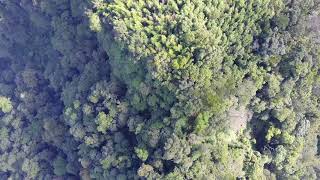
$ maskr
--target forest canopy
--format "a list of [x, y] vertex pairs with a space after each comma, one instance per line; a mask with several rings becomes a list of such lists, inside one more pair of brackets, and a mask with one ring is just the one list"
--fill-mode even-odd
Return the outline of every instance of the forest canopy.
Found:
[[254, 180], [299, 179], [313, 180], [320, 179], [320, 0], [314, 0], [17, 0], [0, 0], [0, 179], [85, 180], [213, 180], [250, 179]]

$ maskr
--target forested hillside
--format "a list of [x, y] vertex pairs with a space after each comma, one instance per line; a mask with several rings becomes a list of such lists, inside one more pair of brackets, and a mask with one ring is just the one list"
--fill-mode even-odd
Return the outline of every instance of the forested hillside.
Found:
[[92, 180], [245, 180], [315, 180], [320, 178], [320, 0], [0, 0], [0, 179], [23, 180]]

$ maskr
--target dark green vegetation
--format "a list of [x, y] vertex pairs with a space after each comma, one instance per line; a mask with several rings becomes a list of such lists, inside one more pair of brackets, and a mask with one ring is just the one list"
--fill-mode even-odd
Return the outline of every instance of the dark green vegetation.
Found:
[[276, 179], [320, 179], [320, 173], [320, 118], [320, 31], [319, 0], [0, 0], [0, 179], [85, 179], [129, 180], [136, 179], [191, 180]]

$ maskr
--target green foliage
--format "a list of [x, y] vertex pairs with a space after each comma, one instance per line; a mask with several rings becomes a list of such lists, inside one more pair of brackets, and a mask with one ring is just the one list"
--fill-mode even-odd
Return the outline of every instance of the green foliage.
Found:
[[97, 114], [96, 122], [98, 126], [97, 125], [97, 130], [101, 132], [105, 133], [106, 131], [110, 126], [112, 122], [112, 120], [110, 116], [108, 116], [103, 112], [99, 112], [98, 116]]
[[289, 21], [290, 21], [289, 17], [285, 14], [280, 14], [282, 15], [277, 16], [274, 21], [275, 21], [276, 26], [283, 30], [289, 25]]
[[148, 151], [146, 149], [142, 148], [135, 148], [135, 152], [139, 159], [143, 161], [146, 161], [148, 157]]
[[276, 136], [281, 134], [281, 130], [277, 128], [272, 126], [273, 127], [269, 128], [266, 136], [266, 140], [270, 141], [271, 139], [272, 138]]
[[23, 163], [22, 166], [22, 170], [27, 173], [27, 177], [31, 179], [32, 179], [36, 178], [39, 172], [40, 171], [39, 166], [37, 162], [33, 160], [26, 159]]
[[3, 111], [1, 112], [8, 113], [12, 110], [13, 107], [11, 102], [10, 99], [9, 99], [6, 97], [0, 96], [0, 109]]
[[205, 95], [206, 99], [206, 100], [209, 107], [212, 113], [217, 114], [223, 112], [225, 107], [225, 102], [223, 102], [223, 100], [220, 95], [210, 93]]
[[89, 15], [90, 25], [90, 29], [96, 32], [102, 31], [101, 30], [102, 28], [100, 20], [97, 14], [91, 13]]
[[0, 110], [0, 179], [157, 179], [173, 180], [198, 179], [319, 179], [319, 149], [320, 113], [319, 42], [317, 25], [318, 20], [316, 0], [299, 1], [277, 0], [236, 0], [230, 1], [208, 0], [117, 0], [113, 1], [93, 0], [75, 0], [27, 1], [13, 0], [0, 2], [0, 68]]
[[65, 159], [60, 156], [58, 156], [53, 162], [54, 174], [59, 175], [57, 176], [61, 176], [65, 175], [67, 170], [66, 169], [66, 164], [67, 166]]
[[195, 121], [195, 131], [198, 133], [203, 132], [209, 125], [209, 120], [211, 116], [209, 112], [203, 112], [205, 113], [200, 113], [197, 117]]

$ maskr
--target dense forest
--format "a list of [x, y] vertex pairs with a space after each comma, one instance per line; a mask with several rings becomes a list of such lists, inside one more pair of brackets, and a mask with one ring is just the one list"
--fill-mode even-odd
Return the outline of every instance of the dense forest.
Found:
[[315, 180], [320, 178], [320, 0], [0, 0], [0, 180], [29, 180], [145, 180], [287, 180]]

